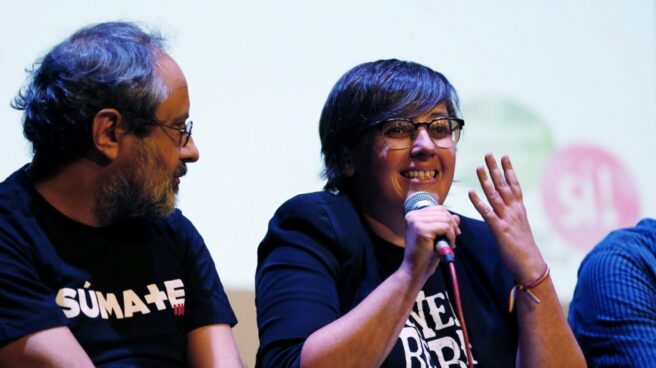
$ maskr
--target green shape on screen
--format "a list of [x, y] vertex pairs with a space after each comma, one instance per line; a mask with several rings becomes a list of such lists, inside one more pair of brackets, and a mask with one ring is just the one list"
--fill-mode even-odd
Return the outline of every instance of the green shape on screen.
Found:
[[457, 149], [456, 180], [478, 190], [480, 186], [475, 171], [476, 166], [484, 165], [484, 154], [491, 151], [499, 161], [503, 154], [509, 155], [518, 177], [523, 190], [535, 191], [541, 180], [542, 171], [546, 162], [555, 149], [554, 140], [547, 123], [533, 111], [518, 102], [493, 96], [492, 98], [479, 98], [465, 104], [461, 108], [466, 124]]

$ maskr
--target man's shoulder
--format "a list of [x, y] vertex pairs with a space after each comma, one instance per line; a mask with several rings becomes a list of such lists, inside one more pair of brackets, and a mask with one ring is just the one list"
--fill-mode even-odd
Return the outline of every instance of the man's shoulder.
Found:
[[656, 220], [650, 219], [644, 219], [635, 226], [615, 230], [611, 232], [599, 243], [598, 243], [588, 255], [587, 257], [605, 254], [607, 255], [614, 254], [620, 254], [636, 256], [652, 254], [651, 255], [656, 258]]
[[153, 219], [144, 219], [145, 222], [157, 229], [160, 234], [168, 234], [177, 241], [175, 243], [182, 243], [186, 244], [190, 241], [200, 239], [200, 235], [195, 227], [189, 218], [187, 218], [179, 208], [175, 208], [173, 212], [168, 217]]
[[187, 217], [183, 215], [182, 211], [178, 208], [175, 208], [172, 213], [168, 216], [163, 218], [151, 220], [154, 222], [163, 226], [171, 226], [176, 227], [182, 225], [191, 225], [191, 221]]
[[17, 228], [35, 226], [34, 217], [31, 207], [32, 200], [32, 196], [25, 171], [25, 166], [12, 174], [0, 183], [0, 229], [4, 229], [3, 234], [14, 233], [26, 233], [23, 231], [17, 231]]
[[652, 219], [644, 219], [635, 226], [612, 231], [589, 252], [582, 261], [579, 271], [579, 279], [587, 276], [596, 277], [600, 275], [607, 275], [612, 268], [622, 272], [642, 272], [656, 267], [656, 222]]

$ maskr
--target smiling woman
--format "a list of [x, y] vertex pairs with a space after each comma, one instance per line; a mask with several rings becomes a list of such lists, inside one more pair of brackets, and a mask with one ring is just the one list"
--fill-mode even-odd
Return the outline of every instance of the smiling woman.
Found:
[[[500, 168], [492, 155], [485, 156], [488, 171], [478, 168], [479, 180], [491, 207], [483, 203], [473, 191], [469, 196], [486, 223], [451, 213], [439, 204], [403, 213], [403, 203], [411, 193], [424, 192], [443, 204], [453, 181], [456, 158], [455, 148], [465, 121], [460, 118], [456, 92], [444, 75], [416, 63], [394, 60], [382, 60], [355, 66], [339, 80], [328, 97], [321, 116], [320, 128], [326, 180], [325, 191], [296, 196], [281, 206], [271, 220], [268, 233], [259, 246], [256, 280], [256, 299], [260, 342], [256, 366], [265, 367], [379, 366], [392, 367], [475, 365], [486, 367], [531, 366], [584, 366], [582, 355], [566, 323], [546, 267], [530, 231], [520, 189], [509, 158], [503, 157]], [[448, 274], [438, 270], [439, 258], [434, 248], [437, 239], [445, 239], [454, 248], [465, 315], [475, 328], [470, 331], [471, 360], [466, 349], [464, 324], [454, 312], [454, 290], [449, 287]], [[506, 301], [511, 289], [528, 291], [517, 296], [517, 310], [508, 313]], [[535, 333], [549, 329], [549, 334]]]

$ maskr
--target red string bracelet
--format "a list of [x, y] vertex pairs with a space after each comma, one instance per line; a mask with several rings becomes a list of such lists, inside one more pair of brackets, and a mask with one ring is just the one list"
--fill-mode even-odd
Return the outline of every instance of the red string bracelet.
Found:
[[518, 284], [513, 287], [510, 292], [509, 299], [509, 312], [513, 311], [516, 299], [517, 291], [522, 291], [526, 292], [529, 297], [537, 304], [541, 304], [541, 301], [537, 295], [531, 290], [536, 287], [544, 281], [549, 276], [550, 270], [547, 265], [546, 268], [542, 275], [537, 279], [531, 283], [527, 285]]

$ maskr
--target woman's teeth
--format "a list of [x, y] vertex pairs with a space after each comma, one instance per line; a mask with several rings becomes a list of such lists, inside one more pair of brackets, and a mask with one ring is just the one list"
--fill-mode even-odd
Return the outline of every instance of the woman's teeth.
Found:
[[407, 178], [412, 179], [426, 180], [434, 178], [435, 176], [436, 171], [434, 170], [418, 171], [420, 170], [409, 170], [411, 171], [407, 171], [403, 172], [403, 176]]

